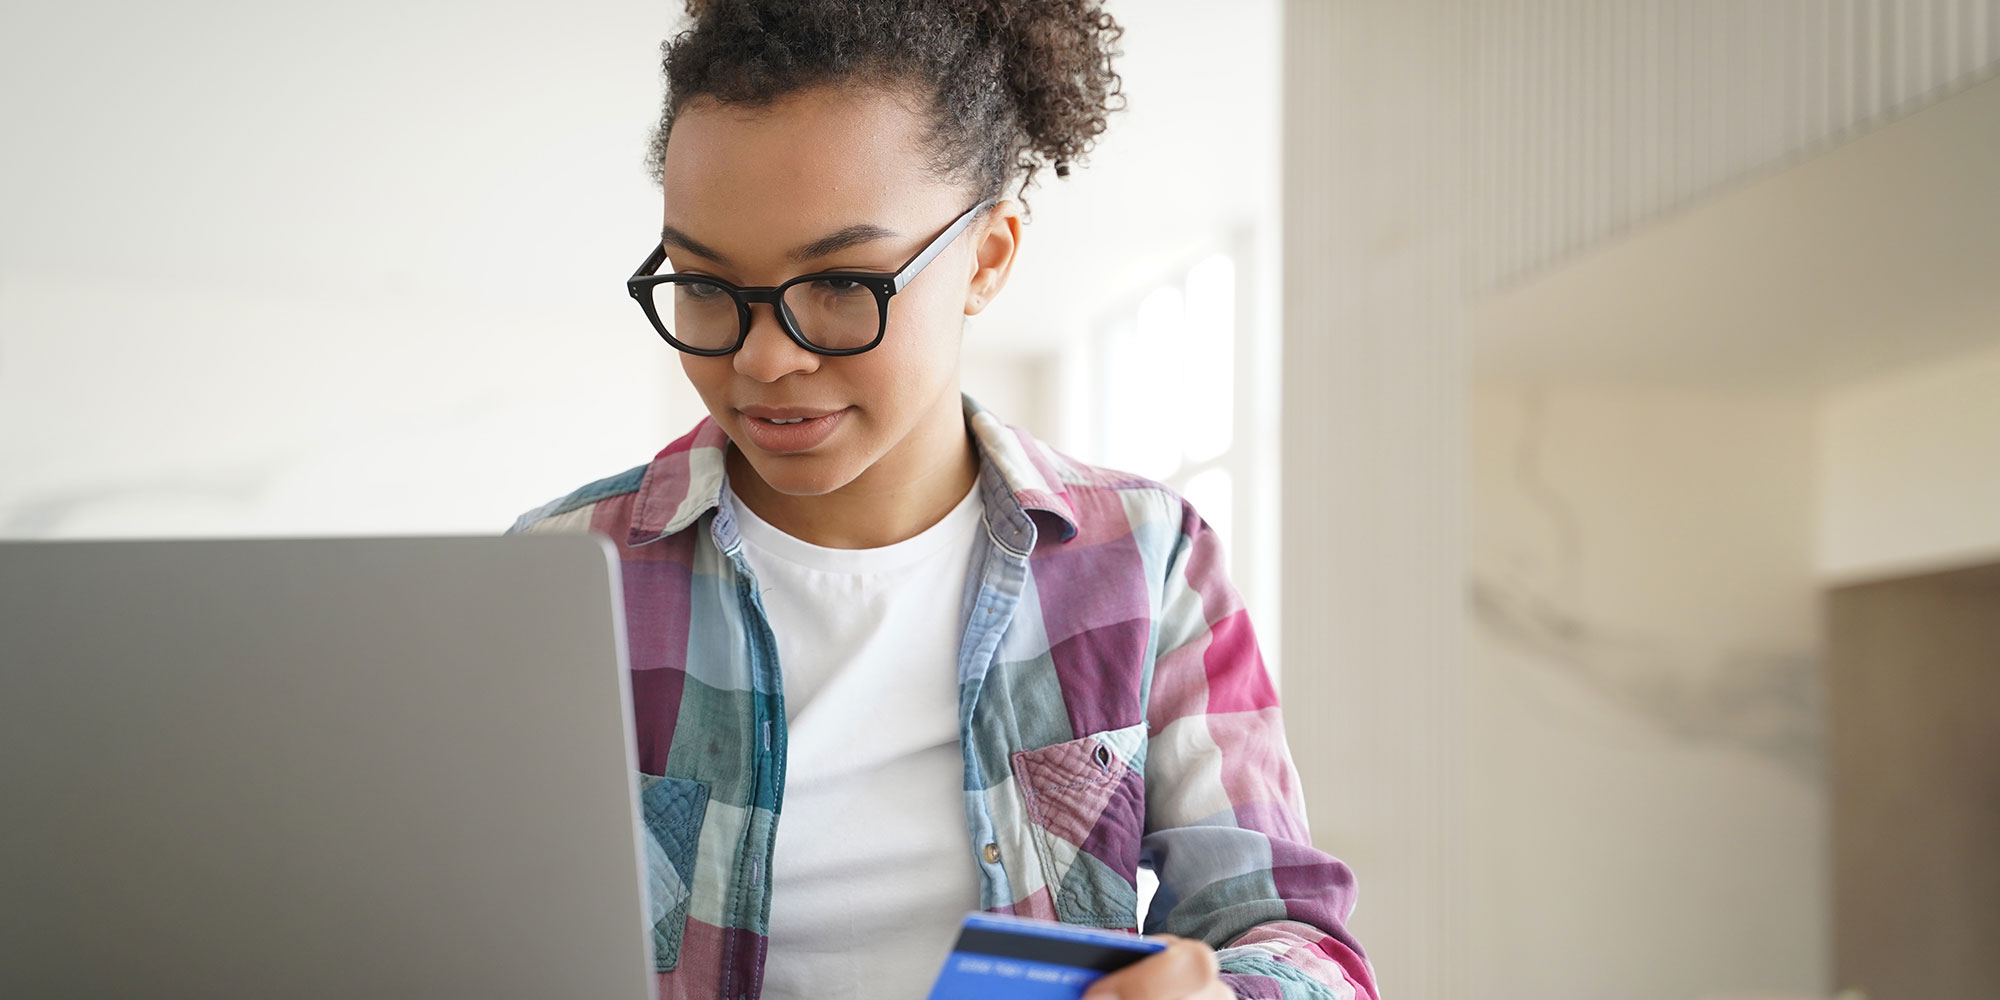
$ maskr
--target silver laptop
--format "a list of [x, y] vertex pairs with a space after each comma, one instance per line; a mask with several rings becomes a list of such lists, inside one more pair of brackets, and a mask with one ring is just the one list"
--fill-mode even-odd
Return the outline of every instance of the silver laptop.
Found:
[[456, 538], [47, 542], [0, 543], [0, 997], [647, 998], [652, 992], [616, 553], [596, 535]]

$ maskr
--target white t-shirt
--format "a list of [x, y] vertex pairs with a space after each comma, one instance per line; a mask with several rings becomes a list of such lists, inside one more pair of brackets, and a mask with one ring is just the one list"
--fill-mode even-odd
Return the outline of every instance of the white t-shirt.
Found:
[[957, 664], [965, 577], [984, 523], [977, 484], [939, 523], [906, 541], [868, 550], [829, 549], [803, 542], [762, 521], [725, 488], [723, 497], [735, 518], [775, 636], [783, 682], [788, 731], [785, 780], [772, 864], [774, 878], [764, 990], [771, 999], [923, 997], [930, 989], [965, 912], [979, 908], [978, 876], [967, 833], [958, 720]]

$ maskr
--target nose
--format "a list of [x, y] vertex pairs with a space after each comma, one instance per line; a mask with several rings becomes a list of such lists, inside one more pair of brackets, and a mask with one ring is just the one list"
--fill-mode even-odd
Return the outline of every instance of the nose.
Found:
[[734, 368], [738, 373], [763, 383], [772, 383], [788, 375], [810, 373], [817, 370], [822, 357], [800, 346], [788, 336], [777, 319], [775, 303], [757, 303], [750, 306], [751, 318], [750, 328], [742, 345], [733, 357]]

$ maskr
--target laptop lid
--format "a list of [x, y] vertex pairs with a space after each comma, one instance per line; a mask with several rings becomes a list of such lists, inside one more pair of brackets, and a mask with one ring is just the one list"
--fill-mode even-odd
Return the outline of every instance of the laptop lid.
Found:
[[470, 538], [274, 539], [0, 543], [0, 997], [650, 997], [652, 988], [616, 555], [601, 537], [575, 534]]

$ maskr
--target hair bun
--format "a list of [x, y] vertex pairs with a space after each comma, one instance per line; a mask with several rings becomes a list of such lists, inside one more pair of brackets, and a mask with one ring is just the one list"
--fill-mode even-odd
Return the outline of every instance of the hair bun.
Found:
[[1016, 101], [1023, 140], [1016, 165], [1025, 173], [1024, 187], [1043, 163], [1054, 167], [1057, 177], [1067, 177], [1071, 164], [1084, 159], [1106, 127], [1109, 114], [1123, 107], [1122, 80], [1112, 66], [1123, 29], [1097, 0], [994, 0], [985, 5], [997, 20], [996, 27], [1003, 38], [1007, 77]]
[[727, 103], [764, 104], [807, 87], [850, 80], [908, 86], [927, 104], [931, 124], [928, 154], [941, 174], [964, 179], [984, 197], [998, 196], [1018, 176], [1023, 193], [1046, 164], [1062, 178], [1090, 152], [1110, 113], [1124, 107], [1120, 77], [1111, 67], [1123, 29], [1097, 0], [685, 0], [691, 24], [661, 47], [668, 94], [651, 149], [651, 168], [658, 179], [674, 117], [685, 102], [699, 95]]

